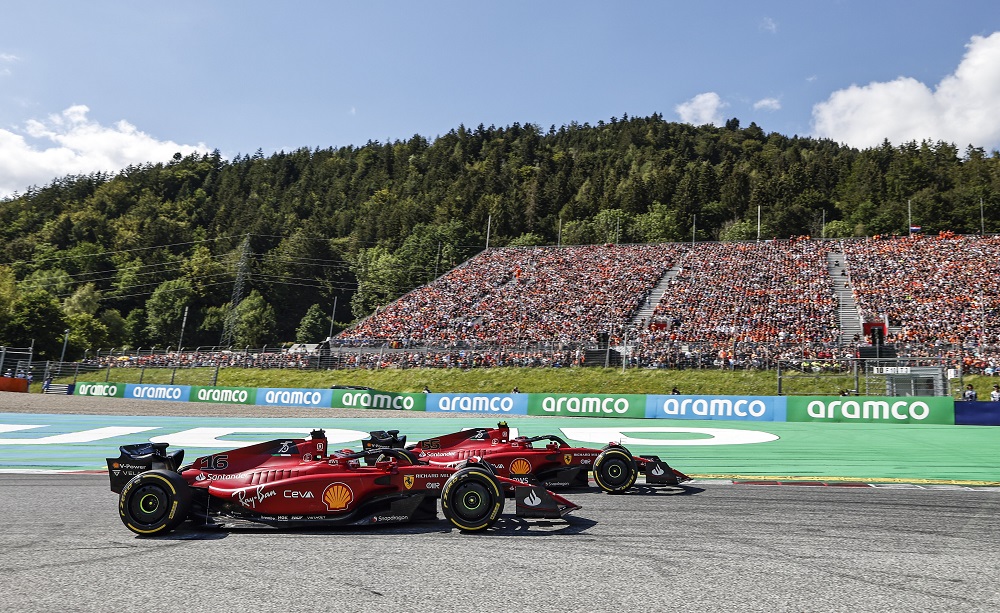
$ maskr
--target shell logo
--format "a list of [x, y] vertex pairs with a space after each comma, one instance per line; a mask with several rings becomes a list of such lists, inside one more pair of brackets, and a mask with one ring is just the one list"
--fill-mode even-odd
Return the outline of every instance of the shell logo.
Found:
[[346, 509], [353, 499], [353, 492], [350, 487], [343, 483], [338, 482], [328, 485], [323, 493], [322, 498], [326, 506], [329, 511], [338, 511]]
[[510, 475], [528, 475], [531, 471], [531, 467], [530, 462], [522, 458], [518, 458], [511, 462], [510, 467]]

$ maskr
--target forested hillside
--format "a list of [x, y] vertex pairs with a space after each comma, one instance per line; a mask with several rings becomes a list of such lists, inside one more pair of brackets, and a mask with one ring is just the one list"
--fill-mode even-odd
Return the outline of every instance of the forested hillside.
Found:
[[[960, 151], [954, 144], [924, 142], [857, 150], [828, 141], [768, 134], [753, 124], [743, 129], [735, 118], [722, 127], [673, 124], [655, 116], [544, 128], [531, 124], [469, 129], [463, 126], [433, 140], [414, 135], [410, 140], [222, 159], [220, 152], [125, 169], [116, 175], [67, 176], [0, 202], [0, 345], [26, 346], [33, 341], [40, 357], [58, 358], [68, 329], [68, 360], [94, 348], [234, 344], [241, 347], [292, 341], [316, 342], [329, 334], [331, 310], [343, 325], [448, 270], [487, 246], [757, 239], [759, 223], [762, 238], [802, 235], [837, 237], [906, 233], [909, 217], [926, 232], [1000, 232], [1000, 154], [970, 147]], [[242, 299], [234, 313], [228, 308], [235, 294]]]

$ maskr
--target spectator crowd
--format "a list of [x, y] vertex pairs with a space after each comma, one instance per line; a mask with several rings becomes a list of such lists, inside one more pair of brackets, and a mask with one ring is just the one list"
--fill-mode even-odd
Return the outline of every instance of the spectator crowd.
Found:
[[845, 316], [888, 324], [886, 343], [894, 345], [901, 356], [933, 359], [965, 367], [965, 371], [1000, 375], [1000, 288], [992, 279], [992, 264], [1000, 259], [1000, 237], [958, 236], [944, 232], [938, 236], [886, 237], [840, 240], [814, 240], [807, 237], [762, 242], [502, 248], [485, 251], [427, 285], [415, 289], [334, 338], [318, 353], [198, 351], [144, 356], [102, 356], [95, 361], [116, 366], [213, 366], [267, 368], [564, 367], [584, 364], [588, 350], [610, 345], [621, 349], [629, 366], [655, 368], [771, 368], [778, 361], [791, 360], [809, 370], [838, 370], [869, 339], [841, 337], [838, 295], [829, 272], [831, 259], [846, 280], [858, 310]]

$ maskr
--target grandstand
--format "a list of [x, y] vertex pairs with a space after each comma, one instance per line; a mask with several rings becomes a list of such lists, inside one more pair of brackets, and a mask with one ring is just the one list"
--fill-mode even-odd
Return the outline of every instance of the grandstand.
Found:
[[[401, 357], [381, 349], [377, 365], [439, 366], [518, 365], [570, 365], [586, 363], [596, 350], [617, 356], [627, 353], [629, 364], [642, 367], [765, 367], [776, 359], [807, 358], [826, 360], [856, 356], [859, 347], [870, 343], [861, 332], [863, 321], [888, 322], [887, 344], [898, 346], [901, 355], [955, 357], [965, 348], [974, 348], [966, 369], [986, 368], [997, 355], [992, 349], [1000, 340], [992, 315], [1000, 301], [1000, 290], [990, 278], [990, 268], [1000, 254], [1000, 238], [959, 237], [946, 233], [936, 237], [880, 237], [844, 240], [814, 240], [807, 237], [759, 242], [500, 248], [483, 252], [428, 285], [416, 289], [333, 339], [333, 345], [400, 349]], [[366, 358], [353, 356], [356, 366]]]
[[[92, 361], [104, 367], [195, 366], [274, 368], [435, 368], [615, 366], [648, 368], [798, 369], [803, 372], [846, 372], [856, 358], [869, 358], [886, 368], [885, 360], [908, 360], [907, 368], [961, 368], [961, 372], [1000, 375], [1000, 326], [996, 319], [1000, 288], [992, 279], [992, 267], [1000, 258], [1000, 238], [945, 235], [934, 237], [881, 237], [845, 240], [814, 240], [806, 237], [761, 242], [502, 248], [486, 250], [430, 283], [412, 291], [312, 351], [248, 350], [232, 352], [222, 348], [132, 356], [98, 354]], [[864, 337], [872, 321], [887, 325], [884, 340]], [[899, 386], [926, 384], [902, 379]]]

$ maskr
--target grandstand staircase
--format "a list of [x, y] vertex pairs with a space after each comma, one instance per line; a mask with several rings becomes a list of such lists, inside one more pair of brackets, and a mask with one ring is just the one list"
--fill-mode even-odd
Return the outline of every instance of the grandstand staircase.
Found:
[[52, 383], [44, 390], [43, 394], [57, 394], [66, 395], [71, 393], [70, 385], [66, 384], [58, 384]]
[[860, 314], [854, 299], [852, 291], [849, 286], [849, 277], [842, 274], [846, 269], [845, 255], [841, 251], [831, 251], [827, 256], [827, 269], [833, 284], [834, 291], [838, 299], [838, 320], [841, 332], [839, 345], [843, 346], [850, 345], [855, 334], [862, 336], [862, 327]]
[[678, 264], [668, 270], [663, 276], [655, 287], [649, 293], [646, 300], [637, 310], [633, 315], [630, 321], [630, 326], [637, 329], [649, 324], [656, 306], [660, 301], [668, 289], [673, 279], [677, 277], [681, 270], [683, 259]]
[[[648, 326], [657, 305], [668, 290], [672, 280], [682, 271], [680, 262], [665, 273], [630, 319], [629, 327], [634, 330], [642, 329]], [[623, 347], [616, 345], [610, 347], [606, 338], [601, 339], [596, 349], [589, 349], [584, 352], [582, 365], [587, 366], [595, 366], [614, 367], [621, 366], [624, 359], [622, 353]]]

